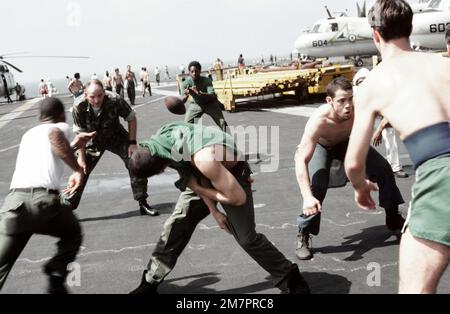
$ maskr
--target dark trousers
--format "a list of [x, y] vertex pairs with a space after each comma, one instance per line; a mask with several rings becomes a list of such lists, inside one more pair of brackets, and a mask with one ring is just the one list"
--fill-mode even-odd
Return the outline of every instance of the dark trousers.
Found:
[[214, 101], [205, 105], [199, 105], [196, 103], [191, 103], [187, 112], [185, 116], [185, 122], [191, 123], [195, 123], [196, 120], [200, 118], [204, 114], [208, 114], [221, 129], [223, 132], [227, 132], [227, 123], [224, 118], [222, 110], [218, 101]]
[[[116, 142], [117, 143], [102, 150], [96, 150], [92, 148], [86, 148], [86, 160], [87, 172], [83, 182], [78, 190], [73, 194], [69, 196], [64, 195], [64, 197], [73, 209], [77, 208], [81, 199], [85, 187], [90, 174], [92, 172], [106, 150], [107, 150], [120, 157], [124, 163], [125, 167], [128, 169], [129, 158], [128, 155], [128, 141], [125, 137], [121, 140]], [[136, 177], [129, 172], [130, 179], [133, 196], [136, 201], [144, 200], [148, 197], [147, 190], [147, 186], [148, 180], [145, 178], [140, 178]]]
[[124, 95], [123, 86], [121, 85], [116, 85], [115, 88], [116, 93], [120, 95], [123, 99]]
[[149, 82], [143, 82], [143, 96], [145, 96], [146, 89], [148, 89], [150, 97], [151, 96], [152, 96], [151, 86]]
[[[264, 269], [271, 274], [274, 285], [282, 288], [284, 278], [291, 269], [292, 263], [262, 234], [256, 232], [255, 225], [254, 209], [251, 186], [248, 180], [251, 172], [247, 163], [241, 162], [232, 169], [232, 173], [246, 193], [247, 201], [243, 206], [222, 205], [225, 210], [232, 233], [239, 245]], [[146, 278], [148, 282], [155, 284], [161, 283], [174, 267], [178, 258], [188, 243], [198, 223], [210, 214], [205, 203], [192, 190], [188, 189], [181, 193], [173, 213], [164, 224], [163, 231], [150, 260], [147, 269]]]
[[12, 267], [33, 234], [37, 234], [48, 235], [59, 238], [56, 254], [45, 264], [44, 269], [47, 274], [55, 273], [60, 276], [67, 277], [67, 265], [74, 261], [82, 242], [82, 236], [81, 227], [76, 216], [71, 209], [62, 205], [58, 194], [51, 193], [45, 191], [35, 191], [25, 192], [11, 191], [6, 198], [3, 206], [0, 212], [0, 290], [1, 290]]
[[[372, 147], [370, 147], [368, 153], [366, 161], [366, 175], [368, 179], [378, 184], [379, 190], [379, 206], [385, 209], [387, 215], [398, 213], [398, 205], [404, 203], [402, 196], [396, 184], [394, 175], [390, 166], [386, 159], [381, 155]], [[317, 143], [312, 159], [308, 165], [311, 184], [312, 195], [322, 204], [327, 192], [330, 180], [330, 169], [333, 160], [344, 161], [347, 148], [348, 140], [331, 148], [326, 148]], [[317, 235], [320, 230], [321, 213], [314, 215], [306, 216], [302, 213], [297, 218], [300, 233], [307, 233]]]
[[130, 102], [131, 105], [135, 105], [135, 98], [136, 94], [135, 89], [135, 85], [134, 81], [130, 80], [132, 81], [129, 80], [127, 86], [127, 94], [129, 98]]

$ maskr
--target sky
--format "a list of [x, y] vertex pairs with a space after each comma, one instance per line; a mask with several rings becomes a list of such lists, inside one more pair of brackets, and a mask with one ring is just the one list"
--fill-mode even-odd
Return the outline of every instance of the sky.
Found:
[[112, 72], [116, 66], [124, 72], [128, 63], [136, 70], [145, 65], [151, 71], [156, 67], [187, 65], [191, 60], [197, 60], [204, 64], [211, 64], [216, 58], [235, 63], [241, 52], [249, 63], [263, 55], [267, 59], [270, 54], [287, 56], [294, 48], [295, 39], [303, 30], [308, 28], [317, 20], [326, 16], [324, 6], [328, 5], [331, 12], [347, 10], [349, 15], [356, 15], [356, 0], [350, 0], [138, 0], [16, 0], [2, 2], [2, 25], [13, 25], [7, 28], [8, 34], [0, 44], [0, 56], [7, 53], [26, 52], [30, 55], [88, 56], [90, 59], [21, 58], [5, 59], [23, 70], [22, 74], [14, 72], [16, 81], [28, 83], [45, 79], [58, 80], [79, 71], [85, 78], [96, 72], [101, 78], [105, 70]]

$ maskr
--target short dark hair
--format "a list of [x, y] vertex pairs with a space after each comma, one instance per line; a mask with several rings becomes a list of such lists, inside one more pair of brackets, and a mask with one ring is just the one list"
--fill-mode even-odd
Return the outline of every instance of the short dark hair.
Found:
[[448, 25], [447, 28], [445, 36], [446, 44], [449, 45], [450, 45], [450, 25]]
[[412, 32], [413, 24], [412, 25], [413, 17], [413, 12], [409, 4], [403, 0], [377, 0], [377, 1], [368, 12], [368, 18], [370, 26], [378, 31], [383, 39], [387, 42], [391, 40], [405, 37], [409, 38]]
[[201, 64], [197, 61], [191, 61], [188, 66], [188, 69], [189, 71], [192, 66], [196, 67], [200, 72], [201, 70]]
[[74, 74], [74, 78], [76, 79], [80, 79], [80, 75], [78, 72]]
[[327, 96], [334, 98], [338, 90], [350, 91], [353, 89], [352, 84], [349, 80], [344, 77], [340, 77], [334, 78], [327, 86]]
[[129, 169], [132, 175], [141, 178], [147, 178], [161, 173], [164, 169], [169, 164], [169, 160], [164, 158], [159, 157], [155, 155], [152, 155], [150, 151], [146, 148], [140, 147], [134, 151], [129, 161]]
[[64, 106], [64, 105], [61, 100], [55, 97], [47, 97], [40, 101], [39, 108], [39, 119], [43, 121], [46, 120], [53, 121], [57, 121], [65, 111]]

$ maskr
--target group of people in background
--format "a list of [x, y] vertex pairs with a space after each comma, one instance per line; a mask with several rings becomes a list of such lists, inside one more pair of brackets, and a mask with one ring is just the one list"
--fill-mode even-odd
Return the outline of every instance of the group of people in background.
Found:
[[[121, 73], [119, 68], [115, 68], [112, 75], [107, 71], [106, 71], [102, 80], [101, 81], [104, 87], [105, 91], [112, 92], [113, 91], [122, 97], [125, 97], [125, 91], [132, 106], [135, 105], [136, 93], [136, 89], [138, 86], [138, 80], [136, 74], [132, 70], [131, 65], [128, 65], [124, 75]], [[73, 95], [74, 99], [82, 95], [85, 89], [85, 86], [81, 80], [79, 73], [75, 73], [72, 79], [69, 78], [68, 90]], [[146, 67], [141, 67], [139, 77], [142, 87], [142, 96], [145, 97], [147, 90], [149, 96], [152, 96], [150, 75]], [[155, 67], [154, 74], [156, 83], [159, 86], [161, 78], [161, 73], [158, 67]], [[167, 65], [166, 67], [166, 80], [171, 79]], [[98, 76], [94, 73], [89, 80], [99, 80]]]

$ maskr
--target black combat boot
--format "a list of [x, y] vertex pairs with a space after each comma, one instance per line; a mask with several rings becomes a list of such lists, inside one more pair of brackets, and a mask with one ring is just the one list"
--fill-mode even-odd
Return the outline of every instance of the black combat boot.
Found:
[[397, 212], [393, 214], [387, 212], [386, 215], [386, 225], [389, 230], [394, 231], [402, 230], [405, 221], [401, 215]]
[[69, 294], [69, 292], [66, 287], [65, 282], [65, 277], [48, 265], [43, 266], [43, 272], [48, 276], [48, 280], [47, 293], [50, 294]]
[[158, 216], [159, 214], [158, 210], [154, 208], [153, 208], [148, 204], [146, 200], [140, 200], [139, 202], [139, 206], [140, 214], [143, 215]]
[[48, 280], [48, 284], [47, 293], [50, 294], [69, 294], [69, 293], [65, 285], [65, 278], [58, 276], [50, 275]]
[[140, 285], [135, 289], [128, 294], [147, 295], [153, 295], [158, 294], [157, 289], [158, 285], [149, 283], [146, 280], [145, 275], [147, 271], [144, 271], [142, 277]]
[[300, 273], [297, 264], [292, 264], [290, 272], [288, 273], [282, 283], [282, 294], [311, 294], [310, 289], [307, 283], [303, 277]]

